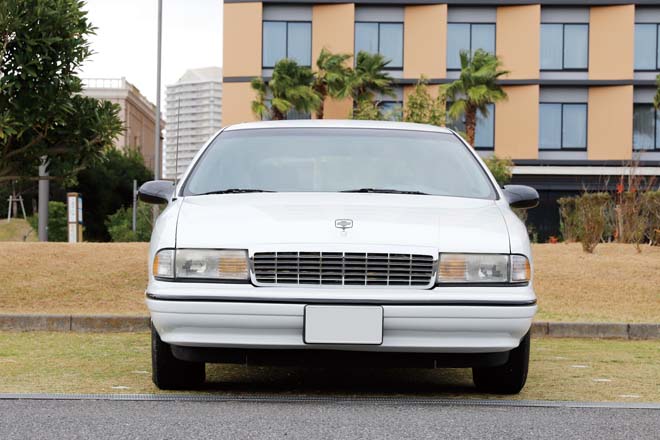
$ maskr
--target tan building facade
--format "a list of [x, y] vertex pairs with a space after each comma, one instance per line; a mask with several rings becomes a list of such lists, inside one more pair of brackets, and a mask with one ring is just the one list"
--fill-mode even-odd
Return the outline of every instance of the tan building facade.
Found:
[[[83, 80], [83, 93], [87, 96], [110, 101], [120, 106], [119, 116], [124, 126], [123, 132], [116, 138], [115, 145], [118, 149], [139, 148], [144, 158], [145, 165], [153, 171], [155, 163], [155, 115], [156, 107], [142, 95], [138, 89], [124, 78], [88, 78]], [[165, 129], [165, 122], [161, 119], [161, 129]], [[162, 137], [161, 139], [161, 152], [162, 150]]]
[[[223, 119], [225, 125], [256, 119], [249, 107], [254, 95], [248, 82], [255, 77], [270, 78], [274, 60], [287, 57], [313, 68], [317, 56], [324, 47], [332, 51], [353, 54], [360, 50], [379, 52], [392, 61], [387, 70], [396, 85], [397, 98], [382, 104], [391, 108], [404, 105], [406, 97], [422, 74], [433, 86], [448, 83], [460, 75], [459, 51], [481, 48], [497, 55], [509, 73], [501, 80], [509, 99], [490, 107], [488, 114], [479, 116], [475, 146], [482, 156], [508, 157], [515, 161], [515, 181], [534, 184], [539, 190], [551, 192], [575, 191], [607, 181], [613, 183], [631, 161], [639, 162], [649, 174], [660, 173], [660, 114], [652, 106], [656, 77], [660, 72], [660, 4], [656, 1], [557, 0], [441, 1], [357, 1], [350, 3], [319, 1], [301, 2], [225, 0], [224, 62], [225, 103]], [[326, 118], [348, 118], [353, 104], [348, 100], [326, 106]], [[460, 130], [461, 120], [453, 124]]]

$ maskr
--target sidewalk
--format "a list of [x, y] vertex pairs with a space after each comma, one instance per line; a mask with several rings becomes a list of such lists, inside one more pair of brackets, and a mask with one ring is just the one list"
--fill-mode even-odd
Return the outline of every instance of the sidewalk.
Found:
[[[149, 316], [93, 315], [38, 315], [0, 314], [0, 331], [41, 331], [82, 332], [140, 332], [149, 330]], [[534, 322], [532, 326], [532, 335], [536, 337], [606, 338], [611, 338], [635, 340], [643, 340], [660, 339], [660, 323], [585, 323], [553, 322]]]

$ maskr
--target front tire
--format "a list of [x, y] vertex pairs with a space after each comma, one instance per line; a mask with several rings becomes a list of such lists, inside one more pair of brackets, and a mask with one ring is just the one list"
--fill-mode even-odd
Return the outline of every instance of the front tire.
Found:
[[180, 360], [174, 357], [170, 345], [162, 341], [152, 323], [151, 327], [152, 369], [152, 378], [153, 382], [159, 389], [166, 390], [171, 390], [192, 389], [198, 387], [204, 383], [205, 379], [205, 364], [202, 362], [191, 362]]
[[473, 380], [478, 390], [483, 392], [499, 394], [518, 394], [522, 389], [526, 382], [528, 372], [530, 348], [530, 333], [528, 332], [523, 338], [518, 347], [510, 351], [508, 362], [503, 365], [495, 367], [478, 367], [473, 368]]

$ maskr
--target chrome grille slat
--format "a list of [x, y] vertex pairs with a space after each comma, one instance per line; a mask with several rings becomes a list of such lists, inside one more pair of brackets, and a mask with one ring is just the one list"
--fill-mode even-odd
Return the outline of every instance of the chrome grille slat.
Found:
[[410, 286], [423, 287], [431, 284], [434, 270], [434, 258], [430, 255], [387, 253], [293, 252], [263, 252], [255, 253], [253, 259], [253, 269], [256, 282], [266, 284], [306, 285], [393, 286]]

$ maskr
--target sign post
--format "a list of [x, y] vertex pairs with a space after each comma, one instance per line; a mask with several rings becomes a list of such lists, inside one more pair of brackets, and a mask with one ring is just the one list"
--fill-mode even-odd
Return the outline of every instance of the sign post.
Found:
[[78, 193], [72, 192], [67, 194], [67, 208], [68, 214], [67, 218], [68, 224], [68, 242], [73, 243], [82, 242], [83, 208], [81, 195]]

